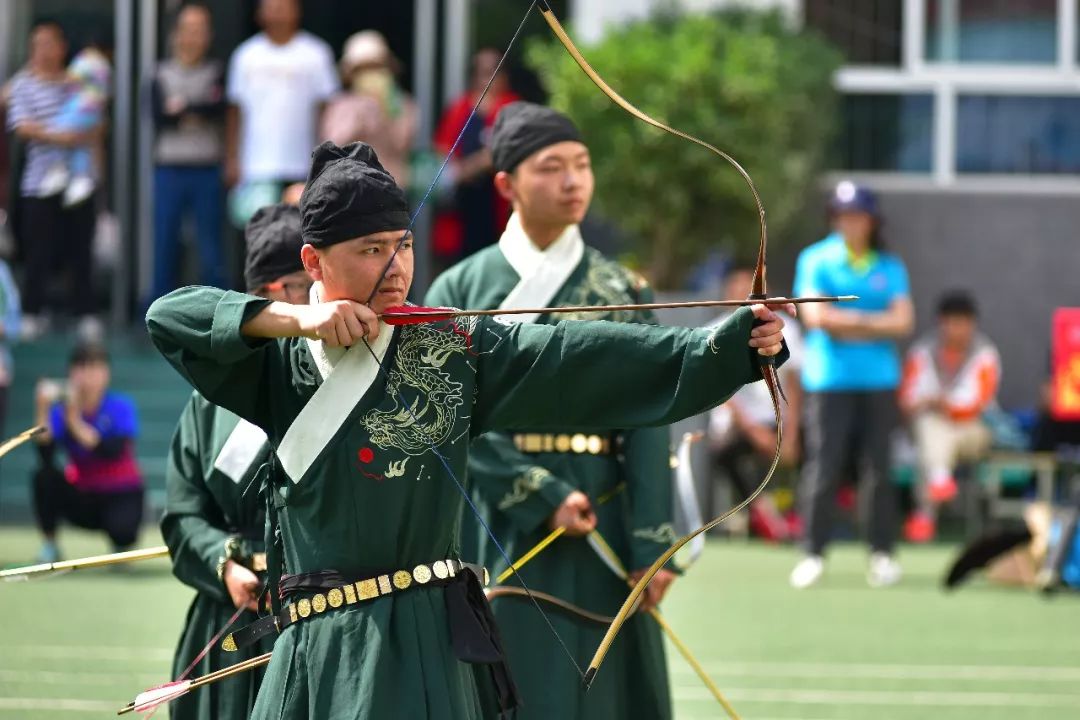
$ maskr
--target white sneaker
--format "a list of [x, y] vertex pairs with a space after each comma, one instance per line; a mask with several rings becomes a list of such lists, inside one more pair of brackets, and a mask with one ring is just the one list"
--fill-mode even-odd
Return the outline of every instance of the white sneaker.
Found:
[[65, 165], [61, 163], [50, 165], [50, 167], [45, 171], [39, 186], [39, 193], [41, 197], [49, 197], [58, 194], [64, 190], [68, 184], [70, 175]]
[[95, 316], [91, 315], [85, 315], [81, 317], [76, 326], [76, 336], [80, 342], [97, 343], [104, 341], [105, 337], [105, 326], [103, 322]]
[[26, 314], [22, 316], [20, 327], [20, 339], [29, 342], [36, 340], [48, 332], [50, 323], [47, 317], [43, 315], [38, 315]]
[[875, 588], [888, 587], [896, 584], [902, 579], [902, 570], [900, 565], [891, 555], [880, 552], [876, 552], [871, 555], [867, 577], [868, 584]]
[[87, 200], [92, 194], [95, 188], [95, 184], [94, 180], [86, 176], [77, 176], [70, 181], [65, 190], [62, 203], [63, 207], [71, 207], [79, 204]]
[[806, 589], [817, 583], [821, 578], [823, 574], [824, 568], [823, 558], [818, 555], [806, 555], [794, 568], [789, 577], [789, 582], [792, 587], [796, 589]]

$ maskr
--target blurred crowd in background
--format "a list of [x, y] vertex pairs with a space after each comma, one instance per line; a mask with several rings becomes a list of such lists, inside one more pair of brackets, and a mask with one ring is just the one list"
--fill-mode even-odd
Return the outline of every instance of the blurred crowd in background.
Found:
[[[925, 543], [936, 538], [943, 509], [961, 506], [965, 484], [978, 484], [992, 451], [1057, 452], [1080, 442], [1074, 405], [1047, 368], [1042, 394], [1006, 410], [997, 400], [1004, 372], [996, 340], [980, 329], [980, 308], [970, 287], [935, 287], [935, 317], [917, 329], [907, 267], [883, 231], [881, 207], [871, 187], [843, 181], [829, 191], [827, 236], [797, 254], [795, 294], [858, 294], [858, 307], [809, 307], [790, 323], [791, 362], [781, 372], [788, 400], [782, 462], [788, 480], [750, 506], [748, 530], [771, 541], [802, 540], [805, 556], [792, 573], [791, 584], [805, 588], [821, 576], [825, 546], [834, 537], [837, 512], [854, 510], [853, 487], [861, 488], [865, 537], [883, 560], [877, 576], [884, 585], [898, 569], [887, 565], [896, 539]], [[216, 20], [207, 5], [186, 2], [170, 19], [167, 53], [153, 72], [153, 267], [151, 289], [141, 306], [187, 282], [237, 287], [230, 261], [240, 244], [239, 231], [257, 208], [280, 200], [297, 203], [315, 144], [367, 142], [415, 203], [425, 196], [443, 157], [451, 158], [429, 201], [434, 210], [429, 253], [436, 272], [497, 240], [509, 214], [507, 202], [495, 192], [486, 136], [500, 108], [520, 97], [506, 72], [496, 72], [502, 51], [488, 46], [474, 51], [467, 92], [444, 107], [426, 152], [418, 152], [417, 106], [402, 82], [403, 65], [380, 31], [360, 29], [338, 49], [303, 28], [300, 0], [262, 0], [257, 6], [259, 31], [222, 59], [209, 55]], [[110, 381], [94, 244], [107, 231], [100, 211], [109, 192], [104, 149], [111, 87], [110, 51], [105, 37], [72, 46], [62, 19], [40, 18], [32, 24], [26, 60], [2, 87], [7, 131], [21, 149], [9, 223], [21, 250], [15, 268], [0, 260], [0, 428], [14, 371], [10, 346], [59, 332], [78, 337], [67, 381], [38, 383], [37, 419], [50, 430], [38, 443], [42, 467], [33, 480], [38, 522], [47, 540], [44, 560], [58, 555], [53, 538], [60, 519], [104, 528], [118, 549], [130, 545], [143, 513], [143, 477], [133, 449], [139, 426], [131, 400], [108, 389]], [[713, 490], [728, 486], [736, 500], [750, 495], [773, 453], [774, 419], [767, 391], [751, 385], [708, 416], [708, 504], [720, 506]], [[1053, 349], [1055, 368], [1068, 367], [1080, 323], [1069, 315], [1052, 338], [1034, 340]], [[719, 271], [727, 298], [742, 299], [748, 294], [753, 269], [732, 261]], [[194, 278], [185, 272], [182, 249], [188, 227], [198, 263]], [[1018, 460], [1015, 495], [1031, 494], [1030, 467]], [[36, 381], [32, 368], [20, 368], [20, 382]]]

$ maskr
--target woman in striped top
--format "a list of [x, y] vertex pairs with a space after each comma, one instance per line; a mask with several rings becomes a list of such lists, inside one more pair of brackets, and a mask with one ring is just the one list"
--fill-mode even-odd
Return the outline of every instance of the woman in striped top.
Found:
[[13, 77], [8, 89], [8, 128], [26, 144], [26, 160], [20, 186], [21, 219], [19, 233], [26, 259], [26, 276], [35, 280], [24, 287], [24, 306], [28, 328], [40, 326], [35, 315], [51, 310], [46, 279], [55, 276], [57, 269], [67, 274], [67, 309], [74, 314], [83, 314], [92, 308], [91, 268], [91, 245], [94, 227], [94, 205], [92, 197], [69, 208], [63, 207], [61, 197], [54, 187], [51, 195], [44, 181], [50, 167], [65, 163], [69, 149], [89, 146], [99, 134], [100, 127], [82, 131], [58, 131], [51, 129], [52, 122], [61, 111], [70, 93], [65, 63], [67, 44], [63, 29], [55, 21], [40, 21], [31, 30], [29, 63]]

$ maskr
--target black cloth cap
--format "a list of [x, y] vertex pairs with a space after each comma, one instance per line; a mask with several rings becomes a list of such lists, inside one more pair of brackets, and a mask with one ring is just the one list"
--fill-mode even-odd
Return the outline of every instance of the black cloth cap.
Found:
[[246, 225], [245, 230], [246, 249], [244, 275], [247, 290], [253, 291], [281, 277], [304, 269], [301, 257], [301, 249], [303, 245], [299, 210], [295, 206], [284, 204], [276, 204], [259, 208]]
[[391, 230], [406, 230], [410, 224], [408, 203], [404, 192], [380, 163], [375, 152], [368, 144], [357, 142], [340, 148], [329, 141], [314, 149], [308, 181], [300, 201], [304, 242], [320, 248], [375, 233]]
[[580, 131], [568, 117], [550, 107], [523, 101], [517, 101], [507, 105], [498, 113], [493, 127], [490, 145], [495, 172], [502, 171], [511, 172], [524, 160], [532, 154], [550, 145], [566, 141], [583, 142]]

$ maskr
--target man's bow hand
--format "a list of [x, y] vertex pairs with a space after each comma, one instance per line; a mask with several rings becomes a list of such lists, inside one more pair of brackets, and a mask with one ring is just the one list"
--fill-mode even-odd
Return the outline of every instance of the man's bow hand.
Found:
[[[777, 355], [782, 351], [784, 322], [780, 316], [766, 305], [752, 305], [751, 309], [756, 320], [760, 322], [752, 331], [749, 346], [756, 349], [759, 355], [768, 357]], [[780, 307], [793, 317], [796, 313], [795, 306], [791, 303]]]

